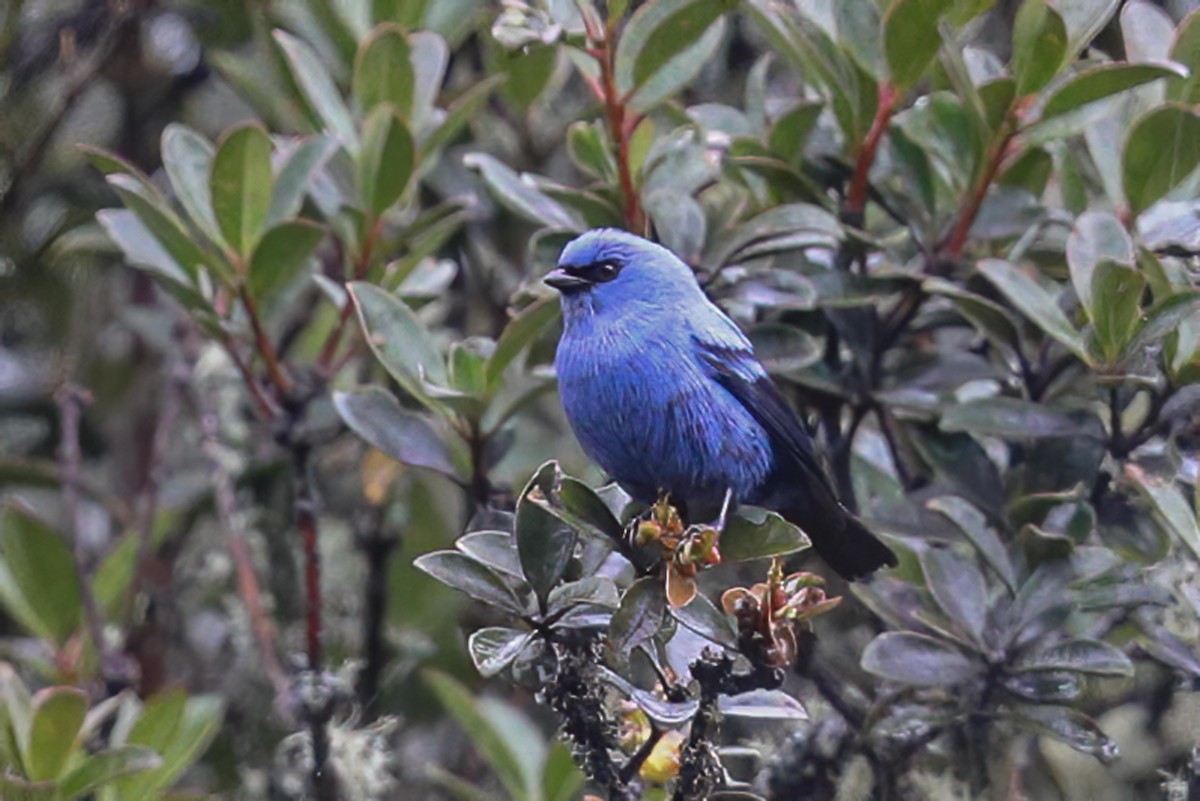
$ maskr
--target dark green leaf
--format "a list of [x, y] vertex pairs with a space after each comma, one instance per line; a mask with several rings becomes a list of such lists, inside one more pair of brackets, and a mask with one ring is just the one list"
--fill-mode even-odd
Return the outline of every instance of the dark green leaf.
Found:
[[160, 693], [147, 700], [141, 716], [134, 724], [129, 733], [125, 744], [152, 747], [162, 758], [162, 764], [158, 768], [129, 775], [115, 780], [122, 801], [156, 801], [169, 786], [203, 754], [219, 730], [223, 717], [223, 706], [220, 700], [212, 696], [197, 696], [189, 698], [180, 690]]
[[144, 270], [151, 275], [174, 297], [187, 308], [194, 311], [205, 309], [208, 304], [191, 279], [134, 212], [124, 209], [107, 209], [97, 212], [96, 217], [107, 235], [120, 249], [125, 259], [130, 265]]
[[32, 633], [61, 647], [79, 626], [81, 610], [80, 594], [72, 554], [57, 532], [22, 508], [9, 504], [0, 508], [0, 599], [9, 615]]
[[703, 594], [698, 593], [686, 606], [670, 608], [670, 613], [681, 623], [689, 629], [702, 637], [723, 646], [733, 649], [737, 648], [737, 633], [727, 615]]
[[256, 122], [234, 128], [223, 136], [213, 160], [210, 187], [214, 215], [225, 244], [244, 259], [248, 259], [261, 235], [270, 206], [273, 183], [271, 165], [272, 144], [266, 130]]
[[280, 224], [266, 231], [254, 250], [247, 279], [250, 295], [259, 300], [265, 300], [290, 283], [307, 263], [324, 235], [326, 229], [315, 223], [304, 220], [294, 220]]
[[1122, 177], [1125, 195], [1131, 211], [1136, 216], [1167, 194], [1192, 173], [1200, 162], [1200, 113], [1193, 109], [1172, 104], [1159, 107], [1140, 117], [1131, 125], [1122, 157]]
[[1103, 63], [1080, 71], [1056, 89], [1042, 109], [1041, 120], [1047, 120], [1074, 110], [1082, 106], [1158, 79], [1168, 77], [1179, 77], [1179, 71], [1167, 65], [1144, 63], [1135, 64], [1117, 63]]
[[408, 185], [415, 167], [415, 144], [407, 126], [394, 107], [387, 103], [380, 103], [370, 114], [365, 123], [362, 149], [357, 162], [359, 189], [362, 202], [373, 218], [381, 215], [401, 197]]
[[1182, 20], [1177, 28], [1170, 54], [1171, 60], [1184, 66], [1190, 71], [1186, 77], [1173, 77], [1168, 80], [1166, 95], [1167, 100], [1193, 106], [1200, 102], [1200, 9], [1194, 9]]
[[1103, 676], [1128, 677], [1133, 675], [1134, 667], [1128, 656], [1114, 646], [1096, 640], [1074, 639], [1021, 655], [1014, 664], [1015, 670], [1028, 671], [1064, 670]]
[[885, 14], [883, 22], [884, 49], [893, 82], [900, 90], [906, 90], [916, 84], [935, 57], [942, 43], [938, 27], [939, 18], [952, 6], [952, 0], [896, 0]]
[[575, 530], [567, 527], [544, 507], [531, 499], [531, 493], [534, 497], [548, 498], [553, 496], [560, 478], [558, 463], [551, 461], [541, 466], [523, 490], [517, 501], [515, 531], [518, 552], [524, 575], [534, 589], [540, 601], [545, 602], [551, 589], [562, 576], [574, 552], [577, 535]]
[[176, 197], [189, 217], [212, 242], [220, 244], [221, 238], [214, 213], [209, 182], [211, 174], [214, 151], [213, 145], [201, 134], [186, 126], [172, 122], [164, 130], [161, 142], [163, 164]]
[[995, 397], [976, 400], [950, 406], [943, 411], [939, 427], [945, 431], [963, 431], [977, 435], [1022, 440], [1050, 437], [1078, 435], [1082, 433], [1078, 424], [1068, 416], [1044, 405], [1015, 398]]
[[1070, 322], [1049, 293], [1031, 277], [1010, 263], [997, 259], [984, 259], [977, 265], [977, 269], [995, 285], [1013, 305], [1037, 325], [1045, 333], [1066, 347], [1083, 361], [1087, 362], [1088, 354], [1083, 337]]
[[797, 104], [774, 121], [768, 136], [768, 144], [772, 151], [786, 162], [797, 167], [802, 162], [804, 146], [825, 105], [818, 101], [806, 101]]
[[295, 147], [281, 168], [276, 179], [270, 207], [267, 214], [266, 225], [272, 226], [295, 217], [300, 211], [314, 176], [333, 155], [337, 148], [337, 140], [331, 136], [308, 137]]
[[929, 590], [943, 611], [966, 631], [977, 644], [984, 644], [983, 633], [987, 622], [988, 608], [988, 595], [986, 582], [974, 559], [966, 557], [954, 549], [946, 547], [930, 547], [920, 553], [920, 560]]
[[642, 5], [623, 30], [616, 57], [616, 75], [618, 84], [623, 91], [629, 91], [645, 84], [649, 79], [696, 42], [716, 19], [737, 4], [728, 0], [658, 0]]
[[519, 558], [513, 537], [510, 532], [489, 530], [467, 533], [456, 541], [456, 547], [473, 558], [498, 572], [514, 578], [523, 578]]
[[498, 341], [495, 350], [489, 358], [486, 367], [487, 386], [492, 390], [496, 389], [504, 371], [513, 361], [541, 332], [547, 325], [559, 315], [560, 305], [556, 297], [534, 302], [507, 324]]
[[614, 652], [627, 656], [638, 646], [656, 634], [661, 626], [666, 609], [666, 599], [662, 578], [648, 576], [637, 580], [625, 593], [612, 619], [609, 632], [609, 642]]
[[1016, 581], [1015, 570], [1004, 545], [981, 512], [962, 499], [952, 496], [944, 496], [930, 500], [926, 504], [927, 508], [939, 513], [951, 520], [975, 547], [986, 561], [1012, 591], [1016, 591]]
[[84, 762], [65, 776], [60, 785], [62, 797], [67, 799], [79, 798], [91, 793], [121, 777], [131, 774], [155, 770], [162, 766], [162, 758], [152, 749], [139, 746], [126, 746], [105, 750], [87, 757]]
[[1094, 271], [1091, 291], [1095, 333], [1101, 355], [1108, 364], [1114, 363], [1124, 351], [1142, 320], [1141, 309], [1141, 298], [1147, 282], [1136, 269], [1104, 259], [1097, 264]]
[[303, 93], [310, 107], [321, 119], [327, 128], [352, 150], [356, 150], [358, 145], [358, 135], [353, 119], [327, 69], [315, 52], [299, 38], [281, 30], [275, 30], [273, 35], [283, 53], [293, 77]]
[[529, 642], [532, 636], [530, 632], [501, 627], [487, 627], [473, 632], [468, 640], [468, 650], [472, 660], [480, 674], [486, 678], [497, 675], [517, 657]]
[[408, 41], [402, 28], [394, 23], [383, 23], [375, 27], [360, 44], [355, 61], [352, 85], [353, 94], [361, 111], [367, 115], [380, 103], [390, 103], [404, 119], [411, 115], [415, 79]]
[[353, 392], [335, 392], [333, 398], [335, 407], [344, 422], [369, 444], [401, 463], [433, 470], [453, 478], [458, 476], [452, 455], [444, 440], [431, 423], [419, 414], [403, 409], [392, 394], [377, 386], [370, 386]]
[[88, 699], [85, 693], [73, 687], [50, 687], [38, 692], [33, 698], [33, 714], [28, 753], [28, 778], [34, 781], [55, 780], [59, 778], [71, 757], [80, 745], [76, 740], [88, 709]]
[[429, 155], [450, 142], [457, 134], [477, 113], [497, 87], [505, 82], [506, 75], [491, 75], [476, 83], [464, 92], [448, 108], [444, 118], [427, 136], [424, 129], [418, 128], [422, 155]]
[[407, 391], [418, 399], [424, 398], [422, 381], [444, 386], [447, 380], [444, 360], [432, 341], [428, 331], [408, 306], [395, 296], [376, 286], [365, 282], [355, 282], [348, 285], [368, 344], [388, 372]]
[[977, 676], [982, 671], [982, 664], [974, 662], [951, 644], [935, 638], [910, 632], [887, 632], [878, 636], [867, 645], [862, 654], [862, 665], [865, 670], [888, 680], [919, 687], [942, 687], [948, 690]]
[[[133, 212], [178, 268], [176, 272], [163, 270], [163, 275], [174, 275], [177, 282], [185, 284], [195, 284], [201, 269], [211, 261], [190, 237], [183, 224], [160, 196], [148, 190], [131, 177], [121, 174], [109, 176], [107, 180], [128, 208]], [[147, 256], [143, 256], [143, 263], [154, 260]]]
[[485, 182], [500, 203], [515, 213], [535, 223], [572, 231], [583, 231], [584, 227], [577, 215], [533, 186], [531, 182], [523, 178], [493, 157], [482, 153], [472, 153], [464, 158], [464, 164], [479, 171]]
[[732, 562], [789, 554], [808, 548], [811, 544], [803, 532], [797, 527], [782, 518], [778, 513], [751, 506], [743, 506], [727, 519], [725, 528], [720, 534], [719, 546], [723, 560]]
[[616, 609], [620, 603], [616, 588], [610, 579], [599, 576], [586, 576], [584, 578], [555, 587], [548, 596], [547, 609], [548, 615], [563, 611], [580, 604], [588, 604]]
[[1025, 0], [1018, 12], [1014, 23], [1013, 38], [1013, 52], [1011, 68], [1017, 80], [1017, 95], [1023, 97], [1038, 92], [1055, 77], [1062, 66], [1067, 53], [1068, 35], [1064, 21], [1055, 9], [1047, 4], [1046, 0]]
[[1073, 287], [1090, 318], [1095, 321], [1097, 311], [1092, 299], [1095, 268], [1100, 261], [1108, 261], [1131, 267], [1135, 264], [1133, 243], [1125, 228], [1116, 217], [1106, 212], [1088, 211], [1078, 217], [1067, 240], [1066, 255]]
[[[764, 720], [778, 720], [801, 721], [808, 720], [809, 716], [805, 708], [796, 698], [781, 690], [771, 690], [757, 689], [731, 696], [722, 695], [718, 700], [718, 708], [723, 715], [728, 716]], [[714, 801], [723, 795], [713, 797]]]
[[1084, 687], [1083, 677], [1078, 673], [1055, 670], [1033, 671], [1005, 675], [1002, 680], [1005, 689], [1025, 700], [1044, 702], [1063, 702], [1077, 699], [1083, 691]]
[[436, 551], [421, 556], [414, 560], [414, 566], [436, 579], [476, 600], [496, 606], [518, 616], [523, 616], [529, 611], [510, 587], [501, 580], [493, 571], [474, 559], [457, 551]]
[[1092, 755], [1105, 764], [1115, 761], [1119, 756], [1117, 744], [1101, 731], [1092, 719], [1081, 713], [1069, 708], [1049, 705], [1022, 705], [1011, 711], [1012, 718], [1022, 725], [1038, 733], [1050, 736], [1063, 742], [1078, 751]]
[[567, 145], [568, 153], [576, 166], [591, 177], [610, 181], [616, 176], [616, 163], [613, 156], [612, 147], [602, 125], [598, 122], [592, 123], [577, 121], [568, 128], [567, 137]]

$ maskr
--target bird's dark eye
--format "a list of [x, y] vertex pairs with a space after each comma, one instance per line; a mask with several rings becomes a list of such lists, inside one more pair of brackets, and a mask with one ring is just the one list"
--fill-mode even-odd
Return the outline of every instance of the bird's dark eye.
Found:
[[600, 282], [608, 281], [614, 279], [620, 271], [620, 267], [614, 262], [607, 261], [594, 264], [592, 270], [595, 281]]

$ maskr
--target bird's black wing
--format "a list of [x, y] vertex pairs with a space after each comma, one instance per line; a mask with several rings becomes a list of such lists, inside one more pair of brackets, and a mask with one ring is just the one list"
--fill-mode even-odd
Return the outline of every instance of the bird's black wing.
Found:
[[763, 368], [748, 349], [713, 343], [697, 338], [696, 343], [702, 358], [712, 371], [713, 378], [747, 409], [755, 419], [767, 432], [779, 456], [785, 463], [780, 468], [792, 467], [796, 474], [788, 477], [804, 484], [822, 502], [837, 504], [836, 495], [818, 458], [811, 438], [797, 414], [782, 396]]

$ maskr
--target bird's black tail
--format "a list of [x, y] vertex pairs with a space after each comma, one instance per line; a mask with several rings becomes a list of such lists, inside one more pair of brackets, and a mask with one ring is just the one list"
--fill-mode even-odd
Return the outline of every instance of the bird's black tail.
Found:
[[895, 567], [899, 564], [895, 553], [851, 514], [843, 509], [839, 520], [822, 520], [820, 525], [814, 525], [812, 518], [801, 513], [793, 516], [788, 509], [783, 511], [784, 517], [800, 526], [809, 537], [815, 550], [835, 572], [848, 581], [859, 579], [885, 566]]

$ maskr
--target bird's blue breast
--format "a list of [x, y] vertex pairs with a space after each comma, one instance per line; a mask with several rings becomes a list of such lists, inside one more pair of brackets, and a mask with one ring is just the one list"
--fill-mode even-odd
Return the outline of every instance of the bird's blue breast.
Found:
[[773, 467], [770, 438], [748, 411], [714, 379], [695, 353], [687, 331], [663, 331], [661, 326], [642, 329], [595, 327], [585, 315], [564, 333], [556, 360], [561, 399], [570, 424], [587, 454], [637, 499], [651, 503], [662, 490], [681, 500], [719, 501], [730, 488], [738, 501], [755, 503]]

